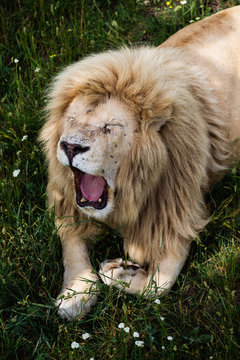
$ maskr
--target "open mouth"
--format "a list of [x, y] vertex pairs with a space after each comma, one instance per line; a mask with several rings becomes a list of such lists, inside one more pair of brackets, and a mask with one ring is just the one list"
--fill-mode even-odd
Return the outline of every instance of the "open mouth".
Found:
[[101, 176], [96, 176], [85, 173], [75, 167], [71, 167], [74, 175], [76, 192], [76, 201], [79, 207], [92, 207], [98, 210], [102, 209], [107, 205], [108, 197], [108, 185], [105, 179]]

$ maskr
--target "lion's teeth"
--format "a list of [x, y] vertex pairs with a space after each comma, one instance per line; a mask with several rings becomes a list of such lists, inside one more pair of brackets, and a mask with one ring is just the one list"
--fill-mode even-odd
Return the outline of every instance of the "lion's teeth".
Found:
[[[81, 204], [82, 203], [89, 201], [83, 197], [80, 199]], [[100, 203], [103, 201], [102, 198], [100, 198], [97, 200], [99, 204]]]

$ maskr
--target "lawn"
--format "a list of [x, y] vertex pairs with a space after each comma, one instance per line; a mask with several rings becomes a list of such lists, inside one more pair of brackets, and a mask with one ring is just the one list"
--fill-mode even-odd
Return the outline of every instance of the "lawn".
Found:
[[[224, 8], [239, 4], [238, 0], [220, 1], [189, 0], [182, 6], [181, 1], [85, 0], [46, 1], [42, 0], [2, 0], [0, 6], [1, 31], [0, 58], [1, 96], [0, 153], [1, 157], [0, 232], [0, 360], [57, 359], [185, 359], [238, 359], [240, 350], [240, 166], [236, 164], [220, 184], [216, 185], [206, 198], [212, 217], [204, 232], [193, 243], [189, 258], [173, 290], [164, 298], [147, 298], [141, 295], [136, 297], [127, 295], [114, 288], [109, 288], [99, 282], [99, 301], [90, 314], [78, 322], [68, 322], [60, 318], [53, 303], [61, 288], [63, 269], [60, 241], [54, 226], [54, 215], [46, 209], [46, 164], [36, 137], [44, 121], [45, 94], [51, 80], [62, 67], [91, 53], [117, 48], [122, 45], [145, 44], [158, 45], [179, 29], [187, 25]], [[92, 263], [97, 271], [101, 260], [113, 256], [123, 256], [122, 240], [116, 229], [110, 229], [102, 225], [102, 234], [95, 239], [91, 253]]]

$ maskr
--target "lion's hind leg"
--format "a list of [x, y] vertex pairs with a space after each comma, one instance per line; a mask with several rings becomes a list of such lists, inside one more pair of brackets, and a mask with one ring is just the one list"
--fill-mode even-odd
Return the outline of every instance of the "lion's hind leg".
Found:
[[107, 285], [112, 285], [120, 289], [124, 289], [126, 293], [131, 294], [135, 294], [139, 293], [143, 291], [145, 287], [147, 287], [150, 278], [148, 272], [141, 267], [137, 264], [135, 264], [130, 261], [126, 261], [120, 258], [112, 260], [106, 260], [102, 263], [100, 268], [99, 275], [104, 283]]

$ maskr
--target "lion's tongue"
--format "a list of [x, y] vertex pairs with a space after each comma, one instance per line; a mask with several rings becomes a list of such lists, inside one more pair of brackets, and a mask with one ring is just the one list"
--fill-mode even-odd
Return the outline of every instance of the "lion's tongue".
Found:
[[88, 200], [96, 202], [100, 197], [104, 191], [105, 181], [102, 176], [96, 176], [84, 173], [81, 180], [81, 190], [84, 197]]

